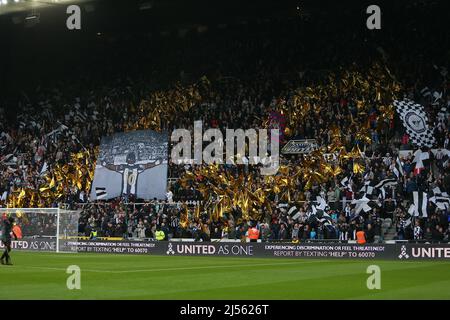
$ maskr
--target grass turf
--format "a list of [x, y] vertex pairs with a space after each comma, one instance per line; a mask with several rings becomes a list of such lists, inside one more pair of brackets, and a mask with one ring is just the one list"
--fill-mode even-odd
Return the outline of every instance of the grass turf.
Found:
[[[351, 260], [322, 260], [278, 258], [237, 258], [215, 257], [161, 256], [95, 254], [64, 254], [15, 251], [12, 254], [14, 266], [0, 266], [0, 300], [9, 299], [227, 299], [425, 299], [450, 299], [450, 262], [375, 261]], [[78, 265], [81, 269], [81, 290], [67, 290], [66, 281], [69, 276], [66, 272], [68, 265]], [[366, 273], [367, 266], [377, 264], [381, 269], [381, 290], [368, 290], [366, 284], [367, 279], [370, 275]]]

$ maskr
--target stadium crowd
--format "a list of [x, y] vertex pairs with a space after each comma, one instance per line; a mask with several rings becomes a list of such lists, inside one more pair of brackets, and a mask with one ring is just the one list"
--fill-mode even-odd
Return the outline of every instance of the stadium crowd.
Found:
[[[273, 213], [264, 212], [260, 221], [244, 220], [237, 210], [216, 221], [201, 212], [199, 220], [192, 219], [186, 224], [180, 220], [184, 202], [192, 208], [194, 201], [204, 201], [197, 190], [183, 188], [178, 179], [192, 167], [171, 164], [169, 168], [170, 188], [165, 202], [118, 198], [106, 203], [91, 204], [86, 194], [75, 187], [65, 189], [64, 198], [58, 201], [74, 207], [80, 202], [83, 207], [79, 228], [80, 234], [88, 236], [96, 229], [101, 237], [154, 238], [157, 230], [163, 230], [167, 238], [191, 237], [199, 240], [222, 239], [243, 239], [251, 225], [257, 225], [262, 240], [290, 240], [327, 239], [354, 240], [357, 228], [366, 230], [368, 242], [382, 241], [391, 223], [395, 226], [397, 238], [433, 241], [449, 241], [449, 205], [442, 209], [428, 202], [428, 218], [414, 218], [408, 212], [414, 190], [432, 193], [438, 187], [441, 192], [450, 191], [450, 175], [447, 151], [450, 147], [448, 110], [443, 119], [438, 119], [441, 108], [450, 106], [448, 73], [449, 39], [443, 30], [436, 30], [426, 43], [419, 40], [424, 29], [409, 34], [410, 25], [400, 25], [382, 38], [354, 30], [343, 21], [331, 38], [322, 28], [326, 22], [318, 19], [313, 23], [309, 21], [277, 21], [277, 25], [261, 22], [253, 26], [231, 26], [225, 31], [216, 30], [202, 35], [189, 35], [169, 43], [161, 40], [160, 56], [152, 62], [147, 57], [152, 48], [143, 49], [121, 67], [100, 79], [84, 70], [85, 77], [75, 82], [63, 82], [23, 94], [17, 100], [0, 102], [0, 205], [5, 205], [9, 193], [22, 187], [38, 189], [46, 174], [58, 164], [68, 163], [72, 154], [84, 149], [93, 153], [102, 136], [122, 131], [137, 120], [133, 107], [153, 90], [175, 82], [186, 83], [205, 75], [210, 79], [213, 95], [207, 97], [191, 112], [180, 113], [172, 123], [162, 123], [163, 129], [192, 128], [194, 120], [202, 120], [205, 128], [258, 128], [278, 103], [289, 103], [295, 88], [321, 83], [326, 75], [340, 68], [357, 64], [361, 72], [367, 71], [373, 61], [383, 61], [393, 67], [392, 71], [404, 85], [402, 94], [425, 106], [430, 124], [434, 127], [435, 145], [419, 174], [414, 147], [397, 115], [388, 123], [376, 123], [381, 106], [374, 104], [369, 115], [371, 143], [364, 145], [364, 174], [354, 177], [350, 184], [342, 184], [342, 178], [352, 176], [352, 166], [345, 167], [339, 178], [307, 188], [299, 184], [293, 197], [300, 214], [298, 219], [292, 219], [278, 197], [269, 199]], [[358, 91], [350, 95], [330, 96], [320, 115], [310, 110], [292, 130], [289, 139], [315, 138], [319, 145], [329, 145], [331, 138], [331, 128], [334, 124], [343, 132], [346, 145], [352, 147], [357, 139], [355, 132], [348, 128], [357, 111]], [[378, 206], [368, 212], [357, 212], [351, 201], [358, 198], [366, 180], [382, 180], [394, 177], [396, 159], [401, 158], [404, 174], [399, 177], [397, 185], [385, 187], [385, 195]], [[325, 200], [330, 220], [325, 224], [309, 217], [317, 195]], [[118, 45], [118, 50], [111, 53], [110, 62], [102, 55], [102, 65], [112, 66], [125, 46]], [[237, 172], [253, 171], [257, 177], [258, 169], [242, 165], [226, 169]], [[284, 156], [281, 163], [294, 164], [299, 160], [294, 156]], [[151, 72], [145, 75], [140, 74], [142, 64]], [[430, 94], [424, 95], [423, 88], [428, 88]], [[290, 37], [279, 37], [287, 32]], [[410, 48], [405, 52], [398, 48]]]

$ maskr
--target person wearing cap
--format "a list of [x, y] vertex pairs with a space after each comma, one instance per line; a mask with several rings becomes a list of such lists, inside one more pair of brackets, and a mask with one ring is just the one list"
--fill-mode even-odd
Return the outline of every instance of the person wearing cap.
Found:
[[11, 245], [11, 234], [13, 235], [16, 240], [17, 240], [17, 236], [14, 232], [13, 230], [14, 218], [10, 217], [3, 220], [3, 229], [1, 241], [4, 245], [5, 246], [5, 250], [0, 259], [2, 265], [12, 265], [11, 258], [10, 259]]

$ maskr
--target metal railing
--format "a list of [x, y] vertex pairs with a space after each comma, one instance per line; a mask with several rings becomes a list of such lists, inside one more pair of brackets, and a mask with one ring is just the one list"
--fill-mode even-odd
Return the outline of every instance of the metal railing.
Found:
[[[169, 202], [162, 200], [158, 200], [156, 201], [152, 200], [145, 202], [120, 202], [120, 205], [131, 206], [135, 207], [138, 206], [146, 205], [181, 206], [186, 205], [190, 206], [194, 206], [199, 204], [201, 205], [205, 202], [202, 200], [197, 200], [177, 201]], [[86, 206], [92, 205], [103, 206], [107, 206], [112, 205], [117, 203], [111, 202], [94, 201], [92, 202], [80, 203], [76, 203], [76, 206], [84, 208]], [[345, 205], [348, 203], [350, 204], [354, 198], [353, 196], [351, 199], [346, 199], [334, 201], [335, 202], [340, 202], [342, 209], [345, 209]], [[293, 203], [298, 204], [310, 203], [315, 201], [301, 200], [296, 201], [292, 201]], [[390, 200], [384, 199], [379, 202], [393, 201], [397, 206], [397, 201], [394, 197]]]

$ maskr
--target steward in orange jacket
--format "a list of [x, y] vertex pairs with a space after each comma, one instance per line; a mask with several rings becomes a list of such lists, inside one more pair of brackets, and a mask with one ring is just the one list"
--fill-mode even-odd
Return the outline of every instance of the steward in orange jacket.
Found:
[[250, 242], [257, 242], [258, 239], [260, 234], [259, 230], [255, 227], [251, 227], [248, 231], [248, 236], [250, 240]]
[[358, 229], [360, 230], [356, 232], [356, 239], [357, 243], [362, 245], [366, 244], [366, 238], [365, 233], [362, 229]]

